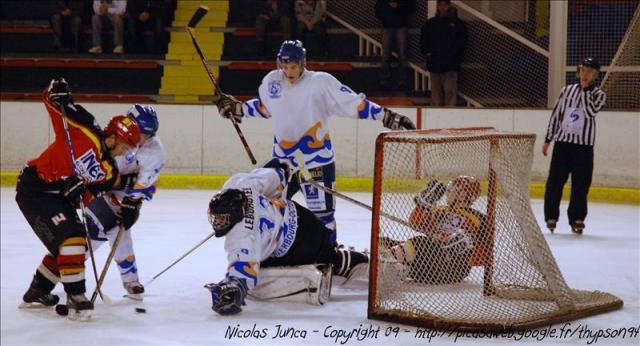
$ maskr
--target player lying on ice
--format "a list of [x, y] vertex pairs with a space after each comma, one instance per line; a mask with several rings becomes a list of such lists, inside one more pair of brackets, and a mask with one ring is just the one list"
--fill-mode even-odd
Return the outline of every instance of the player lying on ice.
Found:
[[[479, 182], [472, 176], [459, 176], [449, 182], [446, 186], [435, 180], [430, 181], [427, 185], [414, 199], [416, 206], [409, 217], [409, 224], [417, 230], [426, 234], [412, 237], [404, 241], [392, 240], [384, 237], [380, 239], [382, 245], [389, 249], [392, 257], [406, 268], [408, 277], [418, 282], [430, 284], [447, 284], [459, 282], [468, 276], [472, 266], [481, 265], [486, 219], [485, 215], [471, 206], [478, 199], [481, 190]], [[446, 194], [446, 205], [437, 205], [438, 201]]]
[[228, 255], [229, 264], [226, 276], [221, 282], [206, 284], [212, 295], [212, 309], [222, 315], [239, 313], [249, 290], [252, 297], [263, 299], [275, 299], [285, 297], [296, 300], [302, 300], [314, 304], [322, 304], [329, 298], [331, 283], [331, 273], [348, 278], [367, 271], [369, 257], [363, 253], [336, 247], [331, 237], [332, 233], [312, 212], [293, 201], [283, 199], [284, 189], [290, 174], [288, 166], [274, 158], [263, 167], [248, 173], [234, 174], [209, 202], [208, 217], [217, 237], [225, 237], [225, 249]]

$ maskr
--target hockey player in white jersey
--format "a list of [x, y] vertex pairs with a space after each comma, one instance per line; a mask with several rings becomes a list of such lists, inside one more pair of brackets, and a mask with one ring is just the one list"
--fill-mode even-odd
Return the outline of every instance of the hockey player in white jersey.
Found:
[[157, 115], [153, 107], [136, 104], [127, 111], [127, 116], [135, 121], [139, 126], [141, 134], [141, 141], [137, 150], [131, 150], [124, 155], [115, 159], [120, 173], [121, 181], [118, 188], [94, 198], [85, 209], [87, 217], [87, 224], [94, 249], [96, 249], [108, 240], [112, 246], [118, 233], [118, 224], [122, 224], [125, 230], [113, 257], [119, 269], [123, 285], [129, 297], [134, 298], [140, 298], [140, 294], [144, 293], [144, 287], [139, 281], [138, 273], [133, 246], [130, 229], [138, 219], [142, 202], [151, 200], [155, 191], [155, 184], [165, 163], [166, 155], [165, 149], [156, 133], [159, 126]]
[[[261, 268], [278, 267], [301, 268], [296, 266], [319, 264], [329, 268], [333, 265], [334, 274], [346, 277], [360, 264], [367, 266], [368, 256], [359, 252], [335, 247], [331, 237], [332, 231], [326, 227], [312, 212], [293, 201], [280, 199], [288, 177], [288, 166], [273, 158], [265, 167], [256, 169], [249, 173], [240, 173], [233, 176], [225, 183], [221, 191], [211, 199], [208, 211], [208, 217], [217, 237], [225, 236], [225, 250], [227, 251], [229, 264], [225, 278], [218, 283], [206, 284], [212, 295], [212, 309], [222, 315], [239, 313], [249, 290], [257, 289], [263, 277], [259, 272]], [[330, 288], [330, 272], [324, 281], [319, 283], [322, 287], [315, 287], [317, 293], [323, 287], [328, 295]], [[294, 295], [308, 292], [291, 292], [290, 287], [279, 286], [283, 289], [280, 296]], [[296, 281], [303, 282], [306, 277], [300, 276]]]
[[[293, 156], [293, 152], [300, 150], [315, 181], [335, 189], [335, 173], [334, 152], [329, 133], [328, 118], [335, 116], [359, 119], [382, 120], [384, 126], [391, 129], [415, 129], [413, 122], [409, 118], [381, 106], [367, 99], [364, 94], [358, 94], [329, 74], [324, 72], [310, 71], [305, 68], [306, 60], [306, 52], [300, 41], [284, 41], [277, 56], [278, 69], [270, 72], [265, 76], [259, 88], [259, 97], [243, 102], [236, 100], [233, 96], [224, 94], [216, 96], [214, 100], [221, 115], [226, 118], [233, 117], [239, 123], [243, 117], [271, 119], [274, 132], [273, 157], [289, 161], [293, 167], [297, 167], [297, 163]], [[327, 227], [335, 231], [336, 227], [334, 215], [335, 203], [333, 196], [325, 193], [309, 184], [298, 185], [295, 178], [288, 188], [289, 198], [302, 188], [308, 208], [322, 220]], [[335, 232], [332, 237], [335, 243]]]

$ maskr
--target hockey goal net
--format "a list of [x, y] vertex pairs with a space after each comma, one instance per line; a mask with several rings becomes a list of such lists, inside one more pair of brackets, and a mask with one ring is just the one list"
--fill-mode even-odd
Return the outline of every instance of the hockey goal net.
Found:
[[372, 254], [368, 314], [370, 318], [435, 328], [502, 331], [538, 327], [620, 308], [624, 302], [609, 293], [573, 289], [568, 287], [536, 221], [530, 204], [529, 185], [535, 139], [535, 134], [503, 132], [488, 128], [387, 132], [379, 134], [376, 144], [372, 233]]

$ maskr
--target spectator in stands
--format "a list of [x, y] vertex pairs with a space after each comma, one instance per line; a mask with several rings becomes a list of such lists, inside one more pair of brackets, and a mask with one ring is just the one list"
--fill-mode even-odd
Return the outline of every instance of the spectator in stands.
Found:
[[383, 60], [382, 72], [380, 78], [380, 83], [383, 88], [388, 89], [391, 87], [391, 64], [392, 44], [395, 40], [395, 49], [398, 55], [400, 65], [399, 72], [398, 87], [401, 89], [405, 87], [407, 75], [407, 66], [408, 66], [406, 53], [407, 35], [410, 17], [412, 16], [415, 9], [415, 0], [377, 0], [375, 6], [375, 13], [377, 18], [382, 22], [383, 30], [382, 48]]
[[84, 0], [56, 0], [54, 4], [55, 13], [51, 16], [51, 25], [53, 33], [54, 43], [54, 49], [57, 51], [65, 51], [70, 49], [74, 52], [78, 52], [78, 46], [79, 34], [82, 22], [81, 16], [84, 8]]
[[163, 27], [168, 28], [172, 27], [172, 23], [175, 17], [175, 12], [177, 8], [177, 0], [163, 0], [164, 4], [163, 18]]
[[291, 0], [265, 0], [256, 19], [256, 40], [257, 54], [264, 57], [266, 54], [265, 34], [267, 25], [271, 22], [279, 22], [283, 36], [283, 40], [290, 40], [291, 36], [291, 20], [292, 4]]
[[456, 102], [458, 74], [462, 57], [467, 44], [467, 31], [464, 22], [457, 17], [457, 9], [451, 5], [450, 0], [438, 0], [436, 16], [426, 21], [422, 28], [420, 44], [422, 52], [426, 59], [426, 68], [430, 72], [431, 86], [431, 104], [435, 106], [455, 106]]
[[307, 47], [309, 46], [306, 37], [311, 34], [318, 38], [321, 48], [322, 55], [328, 55], [327, 38], [327, 32], [325, 24], [326, 12], [326, 0], [297, 0], [295, 4], [295, 16], [297, 21], [296, 26], [296, 34], [298, 38], [302, 40]]
[[127, 0], [93, 0], [94, 15], [92, 16], [93, 46], [89, 49], [89, 53], [96, 54], [101, 54], [103, 50], [102, 47], [102, 30], [104, 26], [111, 26], [113, 30], [113, 41], [114, 46], [113, 53], [120, 54], [124, 53], [124, 17], [127, 6]]
[[165, 2], [154, 0], [128, 0], [127, 7], [127, 30], [131, 36], [131, 46], [136, 53], [159, 54], [164, 36], [163, 19], [165, 8]]

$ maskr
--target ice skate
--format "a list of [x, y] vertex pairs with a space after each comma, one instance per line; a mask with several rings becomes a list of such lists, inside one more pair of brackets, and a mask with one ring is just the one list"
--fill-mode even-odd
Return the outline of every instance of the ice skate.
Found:
[[132, 282], [124, 282], [123, 285], [125, 289], [128, 292], [123, 296], [134, 300], [142, 301], [143, 299], [144, 287], [139, 281], [134, 281]]
[[573, 233], [578, 234], [582, 234], [585, 227], [584, 221], [580, 220], [577, 220], [571, 224], [571, 228]]
[[94, 308], [93, 303], [83, 294], [69, 295], [67, 297], [67, 307], [69, 311], [68, 318], [75, 321], [87, 321], [91, 318], [91, 314]]
[[59, 301], [59, 297], [55, 294], [47, 293], [35, 287], [31, 286], [28, 290], [23, 297], [23, 302], [19, 306], [20, 309], [27, 309], [48, 308], [56, 305]]

